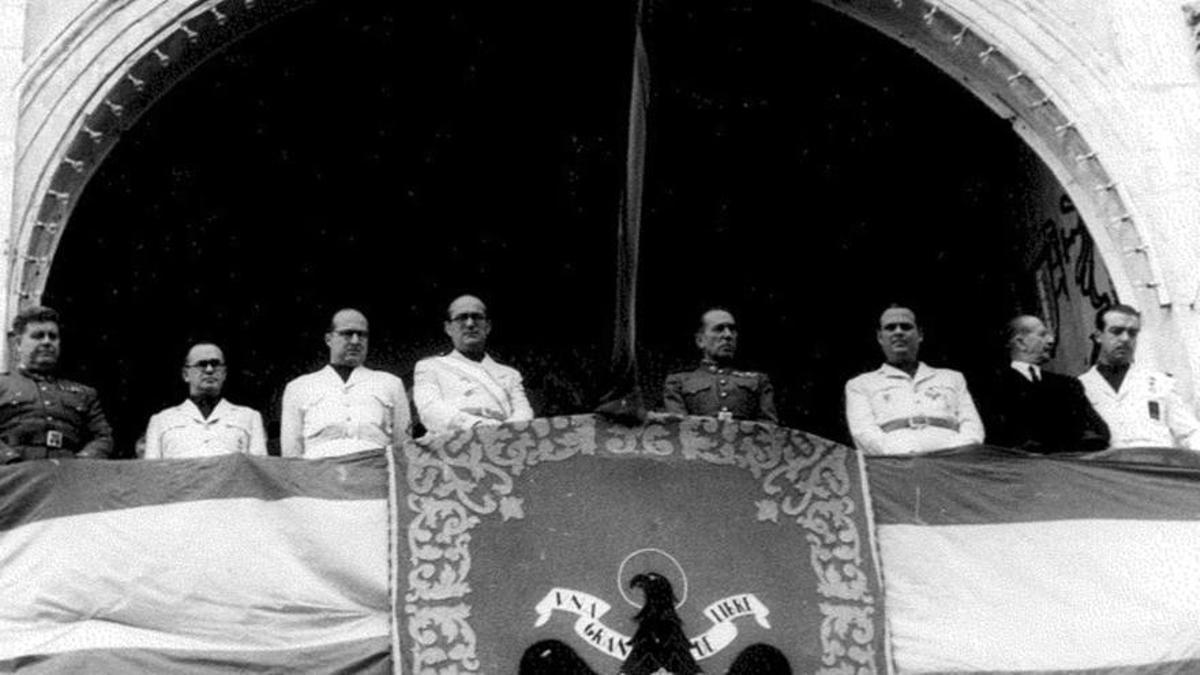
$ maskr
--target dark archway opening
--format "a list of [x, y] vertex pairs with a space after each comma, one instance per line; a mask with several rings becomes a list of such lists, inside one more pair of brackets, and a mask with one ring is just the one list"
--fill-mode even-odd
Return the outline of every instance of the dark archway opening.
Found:
[[[484, 295], [496, 320], [494, 350], [523, 372], [539, 414], [589, 410], [602, 392], [612, 324], [616, 219], [624, 162], [633, 8], [594, 1], [542, 7], [463, 3], [428, 7], [365, 3], [317, 3], [258, 31], [206, 63], [159, 102], [126, 134], [84, 192], [57, 255], [44, 300], [66, 314], [68, 371], [100, 387], [121, 448], [129, 453], [149, 414], [183, 397], [177, 370], [188, 342], [203, 338], [222, 343], [232, 364], [228, 397], [264, 410], [273, 437], [280, 393], [287, 380], [324, 362], [321, 334], [333, 309], [360, 306], [372, 320], [372, 362], [410, 382], [415, 360], [446, 348], [440, 322], [446, 302], [465, 290]], [[744, 361], [773, 374], [787, 423], [842, 440], [841, 386], [848, 377], [878, 364], [872, 328], [881, 307], [894, 300], [916, 305], [927, 330], [926, 361], [972, 372], [1002, 360], [996, 329], [1016, 308], [1036, 309], [1036, 291], [1023, 269], [1020, 234], [1011, 224], [1024, 210], [1034, 159], [1007, 125], [950, 78], [890, 39], [821, 7], [724, 1], [697, 6], [654, 4], [650, 37], [653, 82], [639, 311], [643, 377], [653, 398], [664, 375], [695, 357], [691, 337], [700, 311], [714, 303], [731, 307], [742, 321]]]

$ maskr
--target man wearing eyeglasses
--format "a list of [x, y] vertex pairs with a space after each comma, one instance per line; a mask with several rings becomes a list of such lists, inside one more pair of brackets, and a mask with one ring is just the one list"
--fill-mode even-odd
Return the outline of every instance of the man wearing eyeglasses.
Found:
[[19, 313], [13, 323], [18, 365], [17, 372], [0, 375], [0, 465], [27, 460], [76, 458], [105, 459], [113, 450], [111, 429], [103, 413], [95, 389], [57, 376], [60, 351], [60, 321], [57, 311], [44, 307], [31, 307]]
[[334, 314], [325, 338], [329, 353], [329, 364], [321, 370], [294, 379], [284, 389], [281, 416], [281, 454], [286, 457], [322, 458], [399, 445], [409, 438], [411, 422], [408, 401], [403, 382], [391, 373], [370, 369], [363, 365], [367, 356], [369, 332], [367, 318], [356, 309], [343, 309]]
[[531, 420], [533, 412], [525, 394], [520, 373], [512, 368], [498, 363], [485, 352], [491, 326], [484, 303], [474, 296], [464, 295], [450, 303], [444, 329], [454, 348], [450, 353], [421, 360], [415, 367], [413, 395], [419, 417], [428, 432], [433, 434], [474, 427], [478, 425]]
[[984, 428], [962, 374], [954, 370], [931, 367], [919, 361], [919, 350], [923, 337], [913, 310], [903, 307], [893, 306], [884, 311], [880, 318], [877, 339], [886, 361], [879, 369], [854, 377], [845, 386], [846, 417], [850, 433], [857, 447], [867, 454], [905, 454], [943, 449], [980, 443], [984, 441]]
[[188, 398], [181, 404], [164, 410], [151, 417], [146, 432], [144, 458], [149, 459], [163, 459], [210, 456], [236, 453], [267, 455], [265, 432], [260, 413], [250, 408], [233, 404], [221, 396], [228, 371], [222, 350], [215, 344], [199, 343], [188, 351], [181, 375], [188, 388]]

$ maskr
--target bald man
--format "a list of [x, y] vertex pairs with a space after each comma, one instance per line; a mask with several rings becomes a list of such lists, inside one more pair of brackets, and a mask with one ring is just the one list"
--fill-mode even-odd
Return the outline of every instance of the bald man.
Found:
[[319, 371], [298, 377], [288, 384], [283, 395], [281, 419], [281, 454], [286, 457], [320, 458], [399, 445], [410, 437], [411, 422], [408, 401], [402, 380], [391, 373], [369, 369], [363, 365], [367, 356], [369, 332], [367, 318], [356, 309], [343, 309], [334, 314], [325, 338], [329, 353], [329, 364]]
[[893, 306], [884, 311], [880, 318], [877, 338], [886, 362], [877, 370], [862, 374], [848, 381], [845, 388], [846, 417], [850, 433], [857, 447], [867, 454], [908, 454], [982, 443], [984, 439], [984, 429], [962, 374], [954, 370], [929, 367], [918, 359], [923, 336], [914, 312], [909, 308]]
[[1042, 367], [1050, 360], [1055, 337], [1040, 318], [1029, 315], [1020, 315], [1007, 324], [1006, 341], [1011, 363], [994, 377], [991, 386], [985, 389], [981, 405], [987, 427], [989, 444], [1017, 448], [1036, 453], [1085, 452], [1104, 450], [1109, 446], [1110, 430], [1088, 401], [1082, 385], [1077, 379], [1047, 371]]
[[733, 315], [724, 309], [714, 308], [704, 313], [694, 340], [701, 353], [701, 361], [694, 370], [669, 374], [664, 383], [664, 401], [666, 412], [717, 417], [721, 419], [736, 419], [778, 422], [771, 381], [765, 373], [735, 369], [734, 364], [738, 343], [739, 330]]
[[420, 420], [430, 434], [445, 433], [477, 426], [529, 420], [534, 416], [525, 393], [519, 371], [495, 361], [486, 351], [491, 325], [485, 304], [476, 296], [464, 295], [454, 300], [448, 307], [444, 330], [454, 349], [445, 355], [423, 359], [415, 366], [413, 393], [414, 400]]

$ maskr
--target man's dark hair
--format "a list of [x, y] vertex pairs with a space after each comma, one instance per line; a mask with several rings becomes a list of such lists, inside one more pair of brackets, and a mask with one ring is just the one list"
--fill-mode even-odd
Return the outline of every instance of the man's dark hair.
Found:
[[216, 348], [224, 354], [224, 350], [215, 341], [209, 340], [197, 340], [199, 341], [192, 342], [185, 352], [184, 354], [183, 365], [188, 367], [188, 357], [193, 349], [200, 346], [211, 346]]
[[875, 327], [877, 331], [880, 328], [879, 321], [883, 314], [892, 309], [903, 309], [909, 311], [913, 316], [913, 322], [915, 327], [919, 330], [920, 324], [916, 317], [919, 313], [913, 304], [906, 304], [899, 302], [891, 302], [875, 316]]
[[31, 306], [19, 312], [14, 319], [12, 326], [12, 335], [18, 336], [23, 334], [26, 326], [31, 323], [53, 322], [58, 325], [61, 331], [61, 324], [59, 313], [55, 310], [51, 308], [42, 306]]
[[1105, 317], [1107, 313], [1115, 312], [1131, 316], [1140, 320], [1141, 316], [1140, 312], [1131, 306], [1123, 304], [1117, 304], [1104, 308], [1095, 315], [1095, 326], [1096, 330], [1102, 332], [1105, 328]]

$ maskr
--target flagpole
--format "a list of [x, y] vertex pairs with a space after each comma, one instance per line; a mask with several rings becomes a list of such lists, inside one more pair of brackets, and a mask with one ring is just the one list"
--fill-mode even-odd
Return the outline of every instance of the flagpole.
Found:
[[618, 417], [644, 420], [646, 412], [637, 359], [637, 288], [645, 161], [646, 125], [649, 102], [649, 65], [643, 32], [645, 0], [637, 0], [627, 139], [625, 178], [618, 223], [616, 305], [611, 371], [613, 386], [596, 411]]

